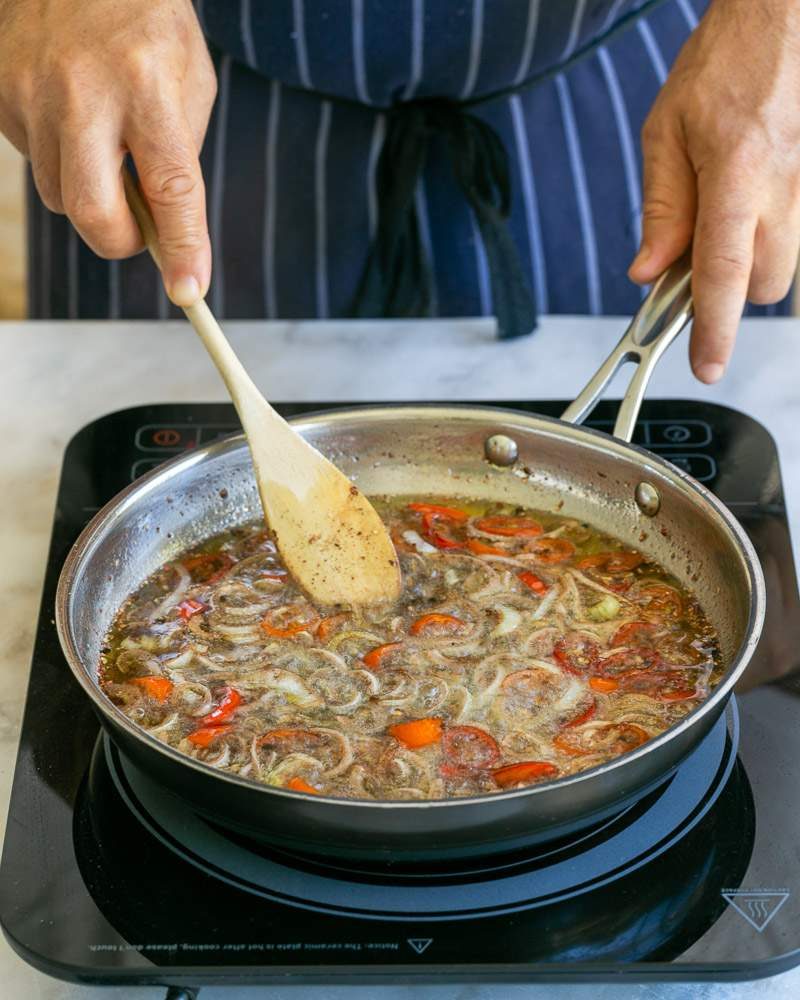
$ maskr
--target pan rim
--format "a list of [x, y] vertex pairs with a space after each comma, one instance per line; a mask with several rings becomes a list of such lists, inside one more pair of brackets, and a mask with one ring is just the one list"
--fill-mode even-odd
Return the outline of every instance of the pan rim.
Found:
[[[481, 803], [506, 802], [560, 788], [571, 787], [626, 766], [676, 739], [729, 698], [733, 688], [750, 661], [763, 627], [766, 599], [763, 572], [751, 541], [730, 510], [709, 490], [679, 468], [641, 446], [625, 442], [602, 431], [550, 417], [480, 402], [433, 404], [409, 402], [335, 407], [293, 417], [288, 422], [300, 431], [343, 422], [372, 423], [381, 418], [397, 422], [399, 409], [405, 419], [461, 420], [475, 424], [514, 420], [521, 428], [565, 437], [647, 463], [680, 489], [689, 491], [710, 507], [727, 532], [746, 569], [751, 598], [748, 619], [743, 640], [714, 690], [699, 706], [668, 729], [636, 749], [585, 771], [518, 789], [450, 799], [416, 800], [379, 800], [355, 799], [319, 794], [312, 801], [356, 808], [418, 810], [467, 807]], [[72, 586], [108, 521], [121, 516], [140, 497], [187, 470], [229, 450], [248, 447], [244, 433], [238, 433], [168, 460], [128, 485], [108, 501], [84, 527], [66, 557], [59, 576], [55, 600], [55, 621], [61, 647], [71, 672], [101, 714], [147, 748], [208, 777], [216, 778], [252, 793], [266, 792], [295, 801], [308, 801], [307, 795], [277, 786], [262, 784], [201, 762], [160, 741], [132, 722], [101, 690], [96, 673], [91, 674], [83, 662], [73, 638], [71, 607]]]

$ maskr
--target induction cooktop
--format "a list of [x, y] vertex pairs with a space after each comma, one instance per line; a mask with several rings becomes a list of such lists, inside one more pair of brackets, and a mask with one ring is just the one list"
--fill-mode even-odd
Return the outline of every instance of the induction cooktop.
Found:
[[[0, 873], [0, 921], [10, 943], [25, 960], [50, 975], [86, 983], [165, 985], [171, 997], [190, 997], [202, 984], [509, 982], [574, 980], [739, 979], [770, 975], [800, 963], [800, 606], [776, 448], [767, 431], [753, 419], [727, 408], [693, 401], [646, 401], [634, 439], [691, 473], [729, 505], [755, 543], [767, 580], [768, 608], [764, 637], [723, 718], [670, 779], [629, 808], [576, 836], [519, 854], [391, 873], [323, 863], [236, 839], [190, 811], [124, 759], [107, 739], [60, 652], [53, 620], [54, 592], [64, 556], [86, 522], [118, 490], [165, 459], [239, 429], [233, 409], [226, 404], [167, 404], [126, 409], [100, 419], [77, 432], [65, 455]], [[496, 405], [557, 416], [565, 403], [511, 402]], [[601, 403], [589, 424], [604, 430], [613, 427], [614, 403]], [[278, 406], [286, 417], [330, 407], [321, 403]]]

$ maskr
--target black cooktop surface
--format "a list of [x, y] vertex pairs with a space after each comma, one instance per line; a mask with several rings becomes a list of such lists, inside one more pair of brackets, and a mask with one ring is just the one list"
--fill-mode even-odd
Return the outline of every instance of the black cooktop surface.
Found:
[[[554, 842], [529, 853], [422, 872], [379, 873], [324, 865], [236, 840], [185, 810], [127, 762], [100, 736], [99, 724], [60, 653], [53, 621], [54, 592], [62, 560], [87, 519], [125, 484], [172, 455], [238, 429], [232, 407], [222, 404], [169, 404], [125, 410], [95, 421], [77, 434], [66, 451], [0, 874], [0, 921], [12, 945], [28, 962], [53, 975], [85, 982], [172, 984], [313, 982], [518, 981], [541, 979], [736, 979], [776, 973], [800, 962], [800, 609], [777, 453], [765, 428], [742, 414], [708, 403], [663, 400], [646, 402], [634, 439], [688, 470], [728, 504], [755, 541], [768, 586], [768, 616], [762, 643], [722, 720], [671, 779], [635, 805], [570, 841]], [[564, 404], [514, 402], [499, 405], [557, 416]], [[609, 431], [614, 410], [602, 403], [590, 424]], [[325, 404], [279, 405], [286, 416], [327, 408]]]

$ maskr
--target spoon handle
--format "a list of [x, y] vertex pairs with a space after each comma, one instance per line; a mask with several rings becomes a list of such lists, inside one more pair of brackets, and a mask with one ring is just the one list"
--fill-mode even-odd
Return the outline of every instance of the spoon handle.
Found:
[[[184, 313], [203, 343], [221, 375], [241, 417], [243, 407], [251, 409], [253, 404], [266, 407], [273, 412], [277, 419], [281, 419], [263, 398], [233, 350], [205, 300], [201, 298], [193, 306], [183, 307]], [[149, 208], [135, 180], [127, 167], [123, 166], [123, 183], [127, 201], [139, 227], [146, 247], [157, 267], [161, 269], [160, 251], [156, 226]]]

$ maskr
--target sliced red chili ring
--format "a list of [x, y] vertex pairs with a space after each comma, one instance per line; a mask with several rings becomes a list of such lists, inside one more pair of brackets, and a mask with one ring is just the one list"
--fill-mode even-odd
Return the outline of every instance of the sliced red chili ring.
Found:
[[467, 547], [473, 554], [482, 555], [509, 556], [508, 550], [499, 548], [495, 546], [489, 545], [475, 538], [471, 538], [467, 540]]
[[197, 614], [207, 610], [208, 606], [200, 602], [193, 599], [187, 599], [178, 604], [177, 608], [179, 615], [184, 621], [188, 621], [192, 617]]
[[634, 644], [641, 645], [648, 644], [651, 640], [656, 627], [653, 623], [645, 621], [634, 621], [621, 625], [615, 632], [610, 643], [611, 647], [624, 646]]
[[237, 708], [243, 703], [243, 699], [240, 693], [233, 688], [228, 686], [223, 689], [222, 694], [215, 708], [209, 713], [199, 720], [200, 726], [204, 727], [215, 726], [227, 721], [229, 717], [233, 715]]
[[663, 662], [659, 652], [651, 647], [640, 646], [621, 650], [606, 657], [600, 658], [594, 666], [593, 673], [601, 677], [615, 677], [621, 674], [634, 670], [645, 672], [656, 668]]
[[397, 642], [383, 644], [374, 648], [366, 653], [362, 658], [364, 664], [371, 669], [379, 667], [382, 661], [387, 655], [401, 647], [403, 643]]
[[480, 531], [504, 537], [532, 537], [540, 535], [543, 530], [541, 524], [528, 517], [499, 515], [480, 518], [475, 523], [475, 528]]
[[552, 538], [537, 538], [525, 546], [525, 551], [535, 555], [538, 561], [546, 565], [554, 565], [570, 559], [575, 553], [575, 546], [566, 539], [556, 537]]
[[614, 575], [631, 571], [640, 565], [643, 561], [643, 556], [636, 551], [607, 551], [584, 557], [578, 564], [579, 569], [594, 569]]
[[390, 726], [388, 731], [395, 739], [412, 749], [423, 747], [440, 741], [442, 737], [442, 731], [443, 723], [441, 718], [435, 717], [428, 717], [420, 719], [411, 720]]
[[619, 676], [619, 689], [626, 693], [632, 693], [643, 694], [661, 701], [673, 701], [688, 700], [697, 697], [697, 686], [686, 675], [684, 671], [676, 670], [633, 670]]
[[307, 794], [320, 795], [320, 790], [311, 785], [303, 779], [298, 776], [294, 776], [286, 782], [285, 787], [291, 790], [296, 791], [303, 792]]
[[210, 726], [203, 726], [190, 733], [187, 738], [190, 742], [199, 747], [206, 748], [218, 737], [232, 729], [234, 725], [230, 724], [228, 725]]
[[183, 559], [183, 565], [196, 581], [207, 583], [217, 582], [235, 562], [229, 553], [221, 552], [215, 553], [203, 553]]
[[524, 761], [496, 768], [492, 772], [492, 776], [499, 787], [506, 788], [521, 784], [529, 784], [533, 782], [554, 777], [558, 774], [558, 769], [553, 763], [542, 761]]
[[581, 675], [593, 671], [599, 659], [599, 646], [593, 638], [577, 633], [565, 637], [557, 641], [554, 647], [553, 656], [557, 663], [570, 673]]
[[422, 520], [423, 524], [423, 533], [426, 539], [440, 549], [459, 549], [463, 548], [463, 544], [444, 535], [435, 529], [435, 517], [429, 515], [425, 515]]
[[297, 605], [270, 610], [261, 622], [261, 627], [268, 635], [278, 638], [290, 638], [302, 632], [313, 632], [319, 623], [319, 618], [313, 610]]
[[463, 631], [466, 623], [461, 619], [453, 615], [442, 613], [428, 613], [415, 620], [409, 628], [410, 634], [415, 636], [427, 633], [453, 633]]
[[593, 718], [596, 713], [597, 705], [593, 698], [591, 704], [580, 714], [565, 724], [562, 728], [570, 728], [579, 726]]
[[458, 522], [462, 522], [467, 520], [469, 515], [462, 510], [441, 505], [419, 502], [407, 504], [408, 509], [421, 514], [431, 517], [435, 517]]
[[501, 754], [498, 744], [490, 734], [477, 726], [464, 725], [446, 728], [442, 737], [442, 750], [449, 763], [457, 767], [472, 770], [482, 770], [490, 767], [499, 760]]
[[146, 676], [134, 678], [129, 682], [139, 687], [149, 696], [162, 704], [171, 694], [174, 686], [172, 681], [167, 678], [159, 676]]
[[[590, 734], [582, 733], [575, 729], [564, 729], [553, 741], [554, 747], [573, 756], [589, 754], [600, 748], [618, 755], [635, 749], [649, 739], [649, 734], [641, 727], [632, 723], [608, 723], [608, 724], [594, 728]], [[613, 742], [608, 742], [608, 734], [612, 735]], [[596, 740], [598, 745], [591, 745]], [[581, 740], [585, 736], [585, 743]]]
[[673, 588], [665, 584], [650, 584], [639, 588], [631, 596], [640, 606], [645, 615], [652, 616], [658, 620], [665, 618], [678, 619], [683, 613], [683, 602], [679, 593]]
[[549, 589], [549, 585], [544, 582], [539, 576], [531, 571], [523, 571], [518, 574], [518, 579], [527, 587], [539, 596], [543, 596]]

